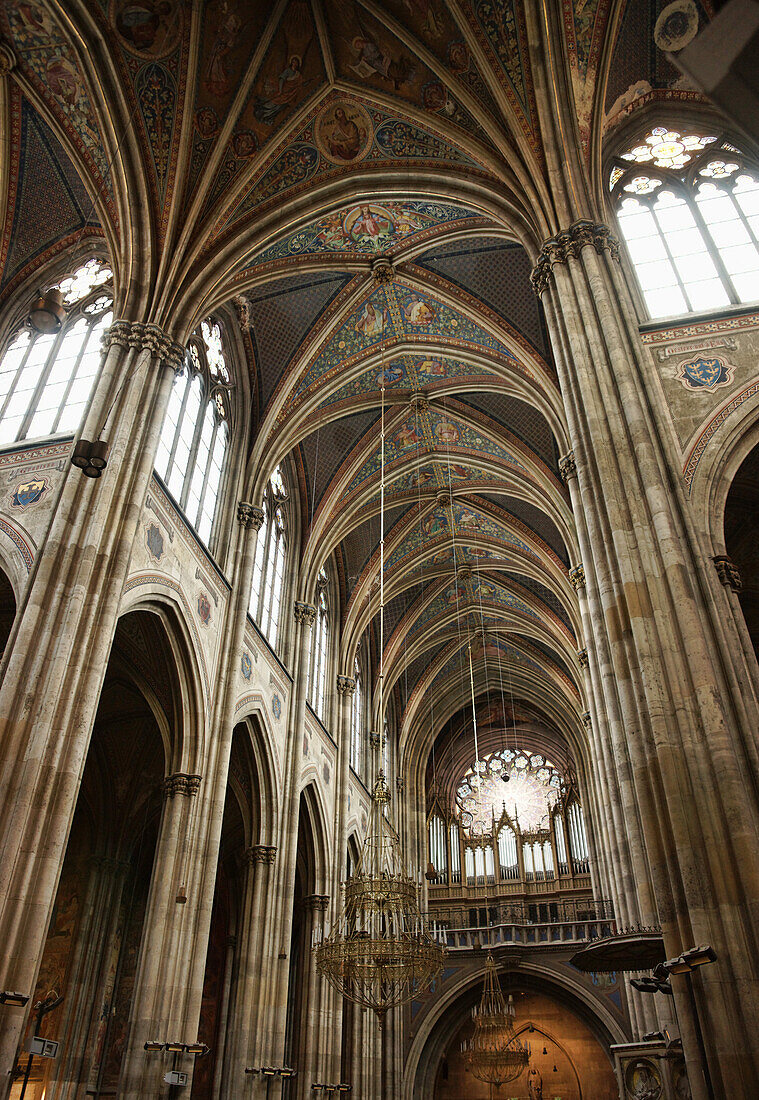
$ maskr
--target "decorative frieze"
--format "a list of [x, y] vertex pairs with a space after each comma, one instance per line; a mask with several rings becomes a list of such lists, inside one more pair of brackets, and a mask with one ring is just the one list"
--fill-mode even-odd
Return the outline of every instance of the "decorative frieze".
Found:
[[572, 450], [559, 459], [558, 464], [559, 474], [564, 482], [568, 483], [570, 479], [577, 476], [577, 469], [574, 451]]
[[581, 562], [569, 571], [569, 580], [576, 592], [584, 588], [586, 584], [586, 579], [584, 567]]
[[186, 348], [171, 337], [157, 325], [142, 322], [119, 319], [113, 322], [104, 338], [104, 346], [116, 345], [123, 348], [133, 348], [139, 351], [146, 350], [177, 372], [183, 370], [186, 353]]
[[619, 242], [606, 225], [585, 220], [572, 224], [569, 228], [544, 242], [531, 276], [531, 281], [536, 294], [541, 297], [548, 287], [555, 264], [566, 264], [569, 259], [578, 257], [584, 247], [591, 245], [599, 255], [607, 251], [613, 259], [619, 260]]
[[734, 592], [738, 593], [742, 592], [743, 584], [740, 572], [729, 557], [724, 555], [720, 555], [713, 558], [714, 563], [719, 579], [724, 586], [731, 588]]
[[197, 795], [202, 778], [201, 775], [182, 773], [175, 773], [166, 777], [163, 781], [163, 792], [165, 797], [174, 797], [174, 795], [179, 794], [189, 797]]
[[342, 675], [337, 675], [337, 691], [340, 696], [351, 695], [355, 692], [356, 686], [356, 679]]
[[246, 857], [249, 863], [273, 865], [277, 854], [277, 847], [273, 846], [259, 845], [255, 845], [246, 849]]
[[264, 522], [265, 514], [263, 508], [244, 501], [239, 501], [237, 508], [237, 521], [239, 525], [247, 530], [252, 528], [259, 531]]
[[316, 607], [310, 604], [300, 601], [295, 601], [294, 606], [294, 614], [295, 620], [298, 625], [303, 625], [312, 626], [315, 620], [316, 614]]

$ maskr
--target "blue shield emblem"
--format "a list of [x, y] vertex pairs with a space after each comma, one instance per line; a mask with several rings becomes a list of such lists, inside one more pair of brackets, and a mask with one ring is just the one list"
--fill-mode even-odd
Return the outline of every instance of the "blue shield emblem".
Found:
[[730, 384], [732, 367], [719, 357], [709, 357], [699, 356], [681, 364], [679, 368], [679, 376], [685, 386], [694, 389], [703, 389], [707, 391], [712, 391], [719, 387]]
[[152, 557], [157, 561], [159, 561], [164, 551], [164, 539], [159, 527], [152, 522], [146, 530], [146, 542], [148, 550]]
[[48, 488], [47, 478], [40, 478], [24, 482], [17, 485], [11, 497], [11, 506], [19, 508], [24, 508], [39, 501]]
[[243, 677], [246, 681], [250, 680], [252, 672], [252, 664], [251, 659], [248, 653], [244, 652], [241, 659], [241, 670]]

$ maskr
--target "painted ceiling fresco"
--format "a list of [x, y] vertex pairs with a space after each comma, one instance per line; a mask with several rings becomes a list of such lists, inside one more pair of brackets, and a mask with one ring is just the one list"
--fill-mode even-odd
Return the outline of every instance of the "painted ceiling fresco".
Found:
[[[602, 133], [651, 98], [694, 99], [654, 38], [664, 0], [556, 0], [553, 7], [509, 0], [290, 0], [270, 6], [245, 0], [71, 0], [0, 1], [0, 48], [10, 162], [0, 241], [0, 304], [60, 252], [93, 240], [109, 252], [117, 283], [138, 250], [150, 257], [149, 287], [142, 288], [166, 325], [184, 310], [225, 309], [243, 333], [251, 407], [250, 463], [281, 462], [293, 477], [303, 560], [336, 568], [344, 630], [368, 631], [376, 648], [380, 403], [386, 406], [388, 628], [389, 682], [398, 684], [397, 704], [407, 711], [461, 670], [462, 653], [438, 629], [491, 629], [480, 665], [512, 666], [539, 687], [542, 678], [564, 686], [576, 710], [582, 679], [573, 653], [580, 644], [577, 599], [567, 573], [579, 560], [567, 487], [560, 481], [558, 460], [570, 447], [542, 308], [530, 285], [531, 248], [557, 229], [542, 134], [554, 131], [533, 76], [547, 46], [572, 91], [583, 154], [599, 155]], [[380, 257], [393, 262], [392, 282], [374, 281], [371, 264]], [[699, 27], [713, 15], [710, 0], [693, 0]], [[494, 195], [525, 216], [496, 218]]]

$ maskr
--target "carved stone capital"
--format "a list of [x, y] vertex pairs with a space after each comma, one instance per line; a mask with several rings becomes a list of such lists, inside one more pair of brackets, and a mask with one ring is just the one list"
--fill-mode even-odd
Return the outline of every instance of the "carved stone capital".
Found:
[[589, 668], [589, 661], [587, 648], [583, 648], [577, 651], [577, 655], [579, 663], [582, 668]]
[[396, 789], [398, 793], [402, 793], [404, 789], [405, 781], [403, 776], [397, 774], [396, 779]]
[[263, 508], [243, 501], [239, 501], [237, 509], [237, 522], [246, 530], [252, 528], [258, 531], [263, 524], [265, 516]]
[[369, 734], [369, 743], [371, 748], [375, 749], [379, 749], [382, 743], [382, 739], [380, 734], [378, 730], [372, 730]]
[[578, 258], [584, 246], [592, 246], [599, 255], [607, 251], [613, 259], [619, 260], [619, 243], [607, 225], [586, 220], [580, 220], [544, 242], [531, 276], [531, 281], [536, 294], [540, 297], [548, 287], [554, 268], [557, 264], [566, 264], [570, 258]]
[[581, 562], [569, 571], [569, 580], [576, 592], [585, 587], [586, 579], [584, 567]]
[[347, 695], [351, 696], [354, 694], [356, 687], [356, 681], [354, 678], [338, 674], [337, 677], [337, 691], [339, 695], [343, 696]]
[[725, 555], [720, 555], [713, 558], [714, 563], [719, 579], [724, 586], [731, 588], [734, 592], [738, 593], [742, 592], [743, 584], [740, 572], [729, 557]]
[[174, 795], [179, 794], [189, 797], [197, 795], [202, 778], [200, 775], [182, 773], [175, 773], [166, 777], [163, 781], [163, 792], [165, 797], [174, 797]]
[[558, 464], [559, 474], [564, 482], [568, 483], [570, 479], [577, 476], [577, 469], [574, 451], [570, 451], [559, 459]]
[[275, 846], [255, 845], [246, 849], [246, 857], [249, 863], [274, 865], [277, 850]]
[[582, 716], [584, 725], [589, 729], [590, 729], [592, 721], [591, 714], [589, 711], [585, 711]]
[[313, 912], [326, 912], [329, 906], [330, 900], [330, 895], [315, 894], [304, 897], [303, 901], [304, 907]]
[[249, 302], [244, 296], [238, 295], [232, 299], [236, 314], [240, 331], [244, 334], [248, 329], [250, 325], [250, 306]]
[[300, 601], [295, 601], [294, 606], [294, 616], [297, 624], [310, 626], [314, 623], [317, 609], [313, 605]]
[[104, 338], [105, 347], [115, 345], [124, 348], [133, 348], [139, 351], [148, 350], [153, 357], [160, 360], [176, 372], [181, 371], [184, 367], [186, 352], [186, 347], [176, 341], [157, 325], [142, 322], [119, 319], [112, 323]]
[[375, 282], [382, 285], [385, 285], [393, 281], [394, 275], [394, 270], [391, 258], [386, 256], [377, 256], [372, 262], [372, 274]]

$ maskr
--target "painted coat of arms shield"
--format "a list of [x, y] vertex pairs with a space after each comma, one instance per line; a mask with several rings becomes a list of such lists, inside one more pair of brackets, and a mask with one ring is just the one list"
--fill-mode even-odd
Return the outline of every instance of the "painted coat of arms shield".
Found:
[[686, 388], [695, 389], [701, 389], [711, 392], [722, 386], [729, 385], [732, 380], [733, 367], [720, 357], [699, 356], [678, 365], [678, 377]]
[[18, 508], [25, 508], [38, 502], [47, 489], [48, 485], [46, 478], [37, 478], [17, 485], [11, 496], [11, 506]]

